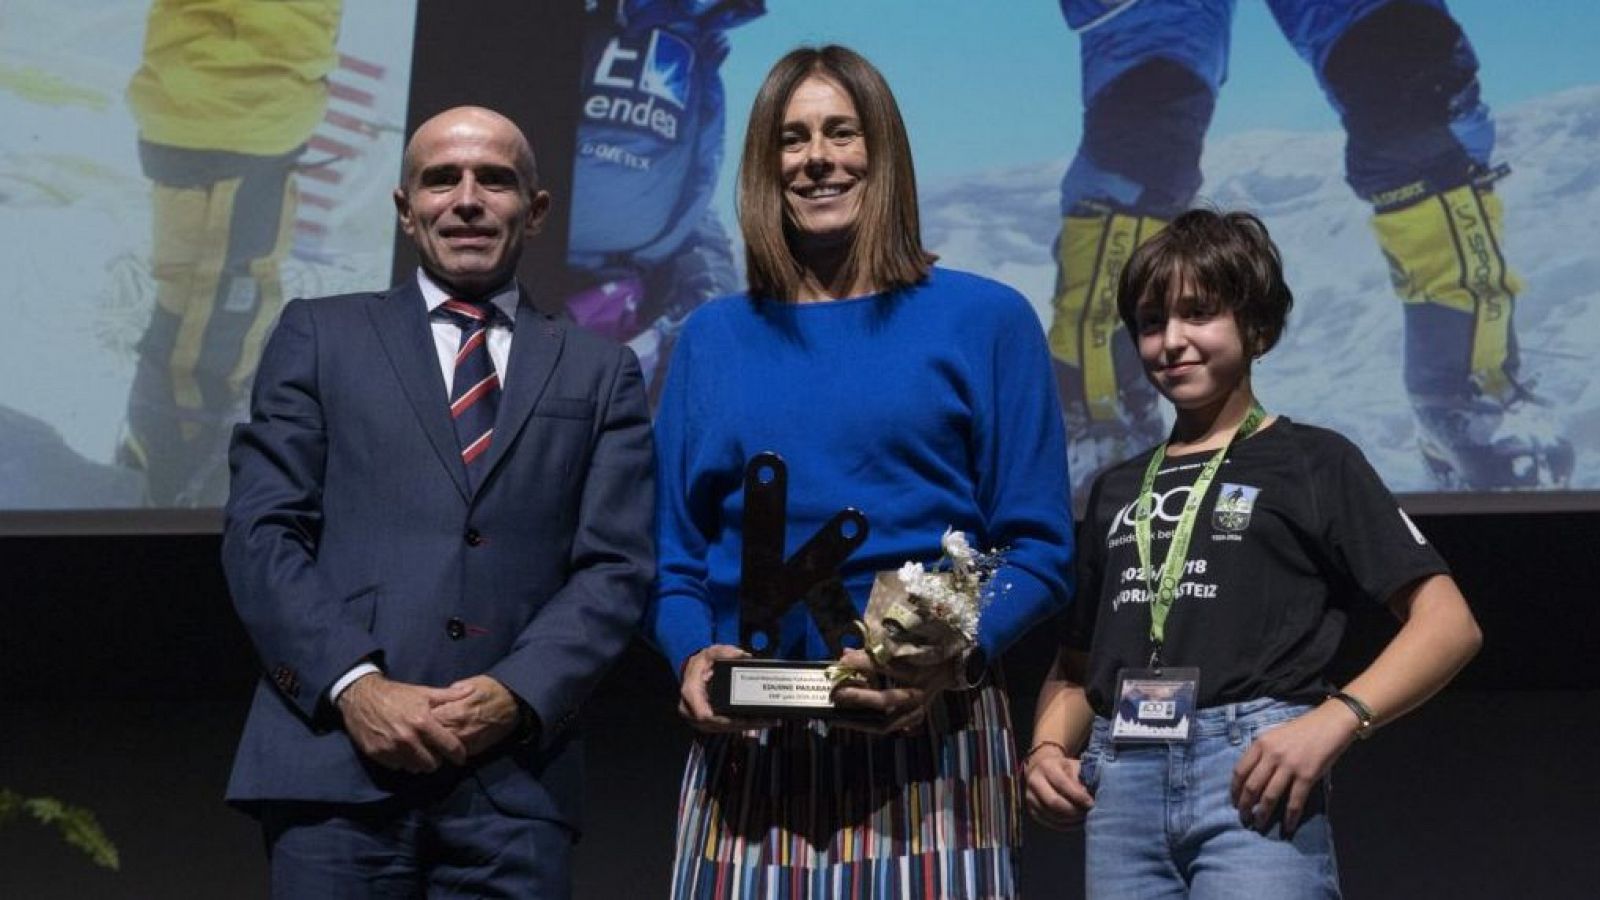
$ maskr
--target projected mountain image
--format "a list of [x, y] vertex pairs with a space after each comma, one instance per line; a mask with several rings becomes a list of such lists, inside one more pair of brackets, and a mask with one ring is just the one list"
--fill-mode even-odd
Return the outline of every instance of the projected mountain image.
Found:
[[[153, 306], [151, 181], [140, 168], [137, 128], [124, 97], [139, 60], [150, 0], [19, 0], [7, 5], [0, 56], [0, 205], [13, 237], [0, 243], [0, 262], [14, 287], [2, 302], [9, 337], [0, 368], [0, 509], [123, 507], [139, 503], [140, 477], [113, 464], [125, 425], [140, 340]], [[1220, 206], [1251, 208], [1264, 216], [1283, 249], [1297, 301], [1287, 338], [1258, 369], [1258, 390], [1275, 412], [1337, 429], [1358, 441], [1395, 491], [1436, 490], [1415, 446], [1414, 425], [1401, 382], [1401, 310], [1368, 223], [1370, 211], [1343, 182], [1343, 134], [1332, 131], [1237, 133], [1208, 142], [1203, 197]], [[1588, 86], [1497, 107], [1498, 157], [1513, 170], [1496, 188], [1506, 202], [1506, 248], [1527, 284], [1516, 312], [1524, 370], [1559, 417], [1579, 455], [1572, 488], [1600, 489], [1600, 381], [1589, 374], [1587, 341], [1600, 332], [1600, 260], [1591, 249], [1600, 208], [1600, 87]], [[391, 191], [398, 167], [408, 85], [412, 19], [389, 0], [344, 0], [329, 110], [295, 175], [299, 194], [294, 249], [282, 266], [285, 296], [316, 296], [383, 285], [389, 279], [393, 229]], [[924, 183], [924, 236], [946, 265], [988, 274], [1022, 289], [1046, 323], [1055, 270], [1059, 185], [1067, 160], [1062, 156], [1028, 166], [982, 170]], [[682, 90], [678, 48], [663, 40], [652, 51], [650, 93], [666, 102]]]
[[[0, 245], [0, 261], [13, 288], [1, 304], [8, 326], [0, 376], [0, 509], [124, 507], [141, 504], [143, 476], [112, 463], [125, 431], [138, 343], [150, 320], [157, 293], [150, 263], [157, 240], [174, 241], [152, 214], [152, 177], [141, 167], [140, 131], [127, 99], [130, 79], [148, 60], [142, 50], [153, 0], [21, 0], [7, 6], [0, 48], [0, 113], [8, 127], [0, 137], [0, 205], [10, 230]], [[285, 296], [315, 296], [382, 285], [389, 280], [393, 241], [391, 192], [398, 168], [410, 75], [411, 15], [388, 0], [345, 0], [338, 9], [336, 61], [328, 77], [325, 109], [294, 165], [293, 247], [281, 264]]]
[[[1224, 208], [1247, 208], [1262, 215], [1282, 249], [1296, 302], [1286, 339], [1257, 367], [1257, 390], [1273, 411], [1338, 430], [1357, 441], [1394, 491], [1437, 491], [1414, 445], [1414, 426], [1401, 381], [1401, 305], [1390, 289], [1387, 269], [1367, 222], [1371, 209], [1353, 196], [1343, 179], [1342, 134], [1255, 132], [1213, 140], [1205, 152], [1203, 199]], [[1525, 375], [1536, 378], [1535, 391], [1549, 402], [1579, 451], [1573, 489], [1600, 489], [1600, 385], [1589, 362], [1593, 337], [1600, 334], [1600, 260], [1593, 252], [1593, 236], [1600, 225], [1600, 87], [1582, 87], [1499, 109], [1498, 157], [1511, 163], [1511, 174], [1497, 185], [1507, 211], [1506, 250], [1528, 284], [1516, 311]], [[1053, 256], [1063, 158], [1034, 166], [978, 173], [923, 187], [924, 238], [948, 266], [989, 273], [1025, 292], [1046, 324], [1055, 275]]]

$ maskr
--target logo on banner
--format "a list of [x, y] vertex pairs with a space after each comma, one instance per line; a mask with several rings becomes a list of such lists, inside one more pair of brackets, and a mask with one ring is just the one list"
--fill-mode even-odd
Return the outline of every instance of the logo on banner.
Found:
[[583, 110], [585, 119], [625, 124], [648, 130], [670, 140], [677, 139], [680, 122], [680, 111], [689, 105], [695, 54], [690, 43], [668, 32], [653, 29], [644, 48], [626, 46], [620, 36], [610, 37], [595, 66], [592, 79], [595, 87], [627, 92], [632, 96], [621, 96], [609, 93], [595, 93], [585, 100]]
[[640, 90], [671, 102], [681, 109], [688, 107], [690, 79], [694, 62], [694, 51], [689, 43], [667, 32], [657, 30], [653, 32], [639, 80]]
[[1217, 532], [1239, 532], [1246, 529], [1250, 521], [1255, 501], [1260, 492], [1259, 488], [1250, 486], [1227, 483], [1222, 483], [1213, 508], [1212, 525]]

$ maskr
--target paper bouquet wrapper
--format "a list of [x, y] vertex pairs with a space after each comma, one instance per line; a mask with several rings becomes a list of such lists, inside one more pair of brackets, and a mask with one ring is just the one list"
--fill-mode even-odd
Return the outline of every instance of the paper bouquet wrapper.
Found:
[[954, 623], [939, 618], [927, 609], [920, 599], [909, 594], [896, 571], [877, 572], [861, 624], [866, 650], [879, 665], [894, 664], [915, 667], [931, 667], [943, 665], [963, 654], [972, 643]]

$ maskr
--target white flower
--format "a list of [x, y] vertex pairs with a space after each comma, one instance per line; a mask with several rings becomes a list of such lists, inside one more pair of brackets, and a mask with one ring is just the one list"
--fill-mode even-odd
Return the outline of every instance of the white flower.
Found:
[[975, 555], [967, 540], [964, 532], [948, 527], [941, 538], [941, 547], [944, 554], [957, 564], [970, 562]]
[[909, 587], [919, 581], [924, 573], [924, 568], [921, 563], [908, 561], [900, 568], [898, 576], [902, 583]]
[[941, 538], [941, 547], [945, 557], [950, 561], [950, 570], [958, 577], [965, 577], [971, 574], [978, 555], [969, 544], [964, 532], [948, 527]]

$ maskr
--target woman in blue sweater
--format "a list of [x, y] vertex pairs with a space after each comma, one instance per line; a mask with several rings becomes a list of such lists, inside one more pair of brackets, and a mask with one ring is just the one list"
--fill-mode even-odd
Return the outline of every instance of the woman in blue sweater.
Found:
[[[889, 88], [871, 64], [843, 47], [790, 52], [769, 72], [752, 109], [739, 178], [739, 216], [747, 251], [748, 292], [704, 305], [686, 324], [672, 361], [657, 421], [660, 583], [646, 626], [682, 680], [680, 711], [699, 732], [688, 762], [681, 796], [673, 893], [677, 897], [796, 896], [1001, 897], [1015, 894], [1015, 851], [1020, 838], [1014, 747], [1003, 693], [993, 685], [968, 688], [1030, 624], [1060, 609], [1069, 590], [1072, 538], [1063, 434], [1040, 323], [1020, 294], [990, 280], [939, 268], [921, 244], [914, 178], [905, 128]], [[980, 546], [1007, 549], [994, 600], [983, 614], [977, 647], [961, 665], [927, 673], [882, 670], [887, 687], [840, 687], [834, 702], [879, 711], [886, 725], [866, 731], [799, 719], [778, 724], [731, 720], [712, 712], [707, 687], [713, 660], [740, 657], [738, 593], [744, 515], [743, 472], [749, 458], [769, 449], [782, 455], [788, 467], [787, 552], [792, 552], [841, 508], [857, 507], [870, 521], [870, 534], [839, 573], [859, 611], [876, 571], [937, 559], [944, 528], [963, 529]], [[799, 606], [777, 635], [777, 657], [826, 660], [827, 643]], [[845, 661], [865, 670], [874, 666], [864, 653], [850, 650]]]

